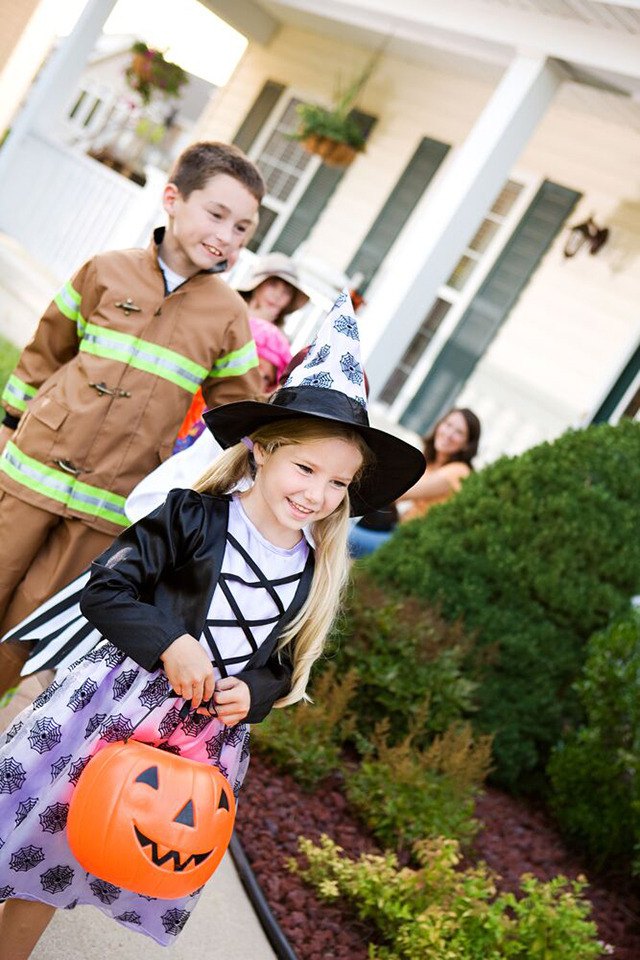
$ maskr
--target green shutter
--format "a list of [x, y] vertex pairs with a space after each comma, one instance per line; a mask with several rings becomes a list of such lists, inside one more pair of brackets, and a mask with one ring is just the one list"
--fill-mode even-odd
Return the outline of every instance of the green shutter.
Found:
[[624, 396], [640, 372], [640, 345], [639, 345], [621, 372], [616, 382], [598, 410], [593, 417], [593, 423], [597, 423], [608, 422]]
[[441, 351], [424, 381], [402, 417], [402, 424], [423, 434], [453, 405], [463, 386], [505, 320], [580, 196], [576, 192], [545, 180], [498, 259], [459, 322], [454, 332]]
[[264, 85], [258, 96], [247, 114], [233, 139], [233, 143], [245, 152], [249, 151], [252, 145], [275, 106], [285, 88], [283, 84], [268, 80]]
[[414, 154], [394, 187], [360, 247], [348, 267], [347, 275], [352, 276], [357, 273], [362, 273], [364, 278], [359, 287], [360, 291], [364, 292], [395, 241], [450, 148], [449, 145], [429, 138], [423, 138]]
[[[316, 223], [344, 174], [345, 170], [340, 168], [334, 168], [321, 164], [312, 179], [273, 245], [272, 249], [291, 256], [307, 237]], [[368, 136], [377, 119], [354, 109], [351, 113], [359, 123], [364, 133]]]

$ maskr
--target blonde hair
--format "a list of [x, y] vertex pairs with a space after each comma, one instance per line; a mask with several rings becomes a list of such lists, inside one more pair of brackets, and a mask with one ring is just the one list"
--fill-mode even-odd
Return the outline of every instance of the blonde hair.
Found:
[[[315, 565], [310, 591], [300, 611], [279, 638], [278, 651], [291, 647], [293, 667], [291, 691], [274, 705], [281, 708], [307, 697], [305, 693], [313, 663], [319, 658], [339, 606], [349, 569], [346, 545], [349, 528], [349, 499], [347, 494], [331, 515], [311, 525], [315, 547]], [[251, 434], [251, 440], [260, 443], [269, 455], [280, 447], [334, 438], [354, 443], [361, 453], [363, 462], [353, 482], [357, 483], [371, 461], [372, 455], [363, 438], [345, 423], [309, 418], [275, 421], [261, 427]], [[243, 480], [255, 474], [254, 460], [246, 445], [239, 443], [223, 452], [194, 486], [194, 490], [217, 496], [228, 493]]]

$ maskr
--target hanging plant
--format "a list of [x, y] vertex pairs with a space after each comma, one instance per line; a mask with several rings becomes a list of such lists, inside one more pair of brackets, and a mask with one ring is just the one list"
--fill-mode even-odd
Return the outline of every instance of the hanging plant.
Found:
[[139, 94], [144, 104], [149, 104], [155, 92], [159, 92], [168, 97], [178, 97], [182, 87], [190, 81], [188, 75], [179, 65], [166, 60], [161, 52], [148, 46], [143, 41], [137, 41], [131, 46], [132, 60], [125, 72], [125, 77], [130, 88]]
[[330, 166], [345, 166], [352, 162], [357, 154], [365, 149], [366, 134], [352, 113], [358, 98], [373, 72], [382, 53], [382, 48], [373, 55], [364, 68], [344, 89], [338, 87], [332, 106], [328, 108], [316, 103], [303, 103], [298, 105], [299, 127], [293, 136], [306, 150], [319, 156]]

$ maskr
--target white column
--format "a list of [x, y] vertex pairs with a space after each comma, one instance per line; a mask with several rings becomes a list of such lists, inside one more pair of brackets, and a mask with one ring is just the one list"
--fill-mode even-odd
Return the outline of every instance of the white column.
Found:
[[43, 132], [54, 127], [78, 82], [89, 56], [117, 0], [88, 0], [72, 32], [61, 40], [36, 79], [25, 106], [16, 117], [9, 135], [0, 152], [0, 182], [4, 182], [10, 170], [10, 165], [23, 137], [30, 132]]
[[519, 55], [514, 59], [464, 142], [417, 207], [401, 236], [389, 254], [379, 280], [367, 292], [368, 305], [362, 316], [363, 354], [373, 398], [379, 393], [431, 307], [440, 286], [447, 278], [506, 180], [513, 165], [552, 100], [561, 81], [560, 71], [548, 59]]

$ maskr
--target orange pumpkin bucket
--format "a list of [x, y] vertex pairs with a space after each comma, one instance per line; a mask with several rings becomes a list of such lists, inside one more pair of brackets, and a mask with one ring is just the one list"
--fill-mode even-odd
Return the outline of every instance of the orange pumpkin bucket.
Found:
[[131, 740], [108, 746], [94, 756], [84, 769], [71, 799], [67, 825], [68, 842], [72, 852], [82, 867], [90, 873], [127, 890], [163, 899], [177, 899], [193, 893], [209, 879], [219, 864], [231, 838], [235, 816], [235, 801], [229, 782], [215, 767], [168, 753], [143, 743]]

